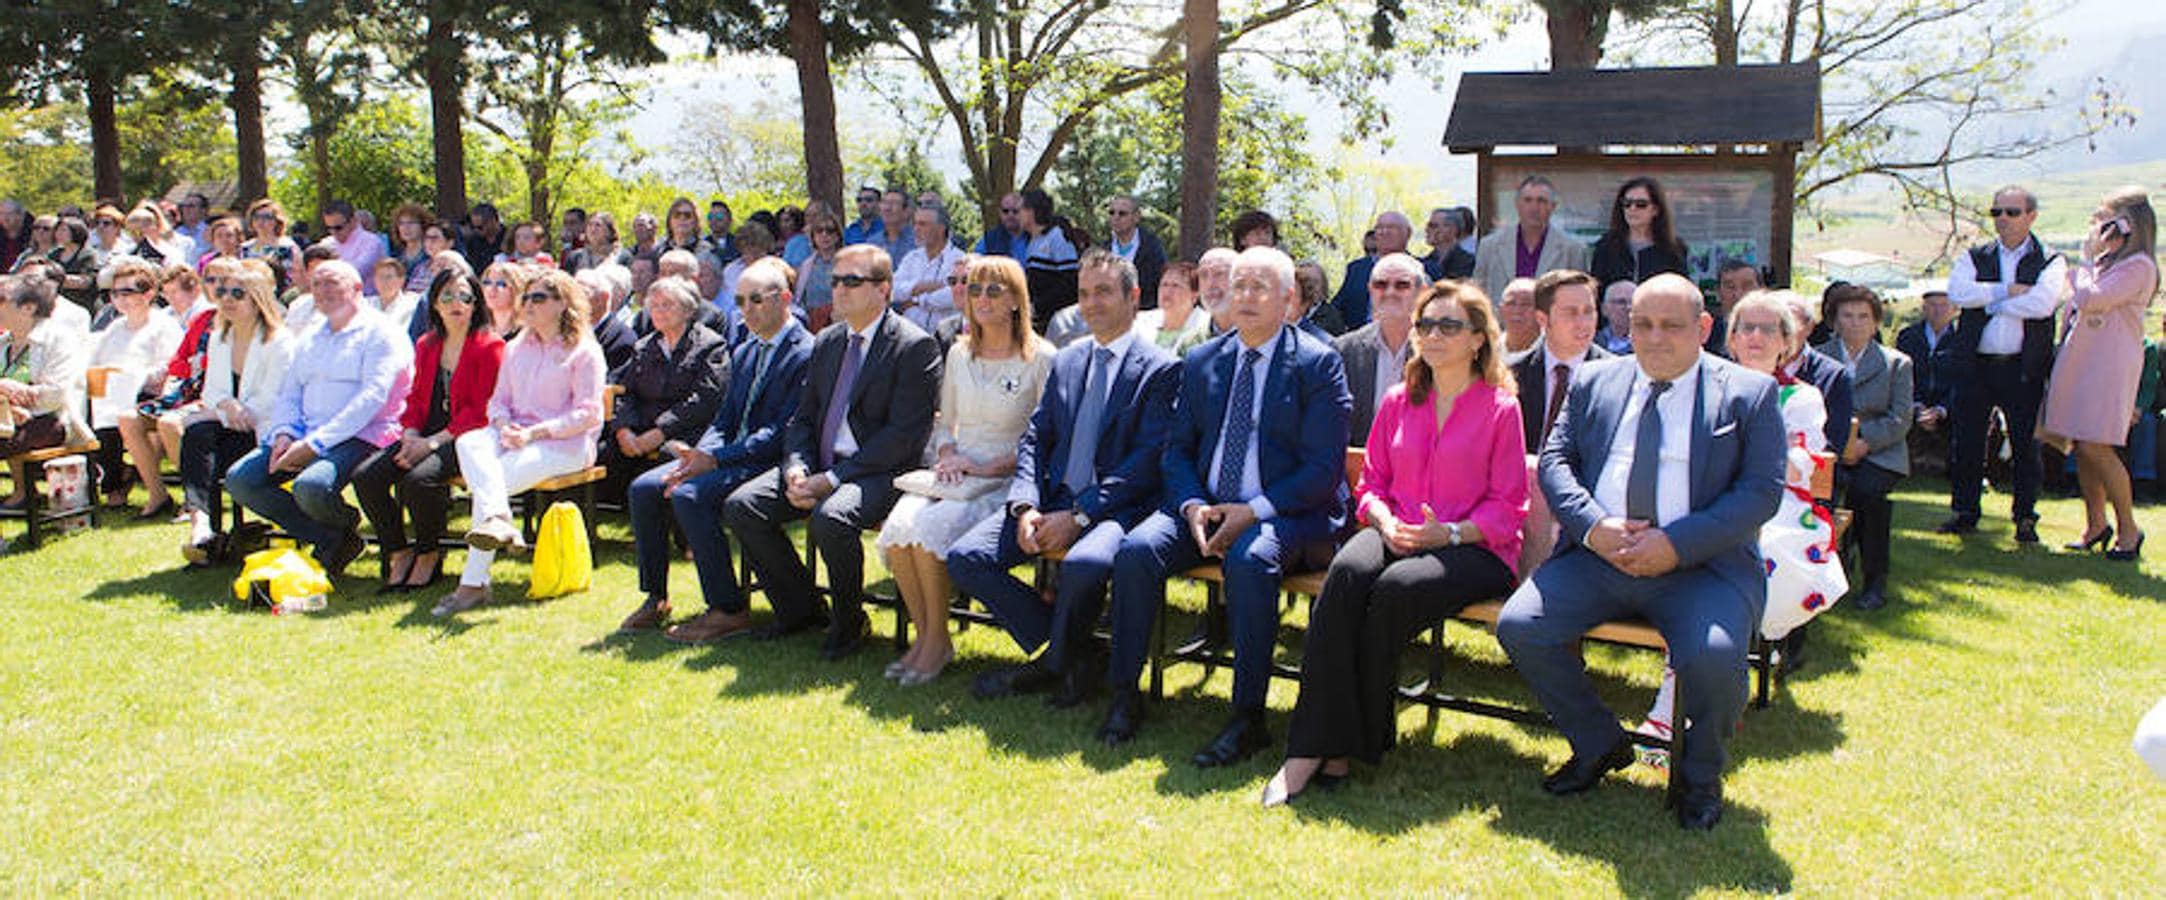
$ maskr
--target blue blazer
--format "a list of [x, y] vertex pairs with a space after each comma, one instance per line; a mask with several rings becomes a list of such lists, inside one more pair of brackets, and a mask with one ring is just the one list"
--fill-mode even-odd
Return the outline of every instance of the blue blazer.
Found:
[[[1097, 521], [1112, 520], [1131, 528], [1154, 508], [1161, 482], [1159, 468], [1180, 377], [1181, 362], [1145, 338], [1133, 341], [1114, 375], [1101, 428], [1095, 435], [1077, 435], [1074, 430], [1086, 383], [1089, 359], [1098, 342], [1087, 336], [1060, 350], [1038, 403], [1020, 440], [1015, 472], [1007, 499], [1008, 505], [1027, 504], [1050, 512], [1075, 508]], [[1078, 438], [1096, 440], [1097, 481], [1075, 496], [1063, 485], [1071, 448]]]
[[[1692, 512], [1664, 528], [1679, 555], [1679, 569], [1704, 566], [1734, 585], [1759, 607], [1765, 604], [1766, 579], [1758, 547], [1759, 528], [1775, 514], [1783, 489], [1787, 449], [1776, 381], [1769, 377], [1702, 353], [1690, 452]], [[1538, 479], [1562, 532], [1554, 555], [1580, 551], [1582, 538], [1605, 514], [1594, 498], [1594, 489], [1614, 441], [1617, 423], [1627, 405], [1640, 367], [1630, 357], [1586, 363], [1574, 377], [1563, 408], [1540, 455]]]
[[[1344, 522], [1347, 497], [1343, 461], [1348, 448], [1351, 401], [1342, 361], [1333, 347], [1289, 326], [1270, 343], [1258, 372], [1264, 379], [1257, 433], [1258, 468], [1264, 495], [1274, 508], [1287, 540], [1310, 540], [1332, 536]], [[1178, 517], [1185, 504], [1221, 502], [1206, 486], [1206, 474], [1219, 443], [1238, 358], [1245, 348], [1235, 330], [1192, 349], [1182, 361], [1181, 385], [1164, 456], [1165, 512]]]
[[[747, 341], [731, 351], [727, 390], [712, 422], [697, 443], [699, 449], [716, 457], [718, 470], [737, 470], [744, 479], [780, 464], [783, 447], [782, 437], [802, 398], [805, 369], [811, 355], [813, 336], [792, 319], [777, 338], [776, 350], [757, 396], [750, 396], [759, 347], [757, 341]], [[740, 432], [740, 419], [746, 427]]]
[[1796, 377], [1801, 381], [1814, 385], [1822, 394], [1827, 414], [1824, 432], [1830, 450], [1839, 453], [1847, 444], [1854, 412], [1853, 379], [1843, 362], [1808, 346], [1802, 354]]

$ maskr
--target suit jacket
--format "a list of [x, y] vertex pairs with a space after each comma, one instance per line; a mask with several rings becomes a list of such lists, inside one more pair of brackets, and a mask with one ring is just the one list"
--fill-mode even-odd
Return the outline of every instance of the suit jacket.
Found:
[[697, 442], [698, 449], [715, 457], [719, 469], [735, 469], [743, 479], [779, 465], [783, 454], [783, 436], [804, 396], [803, 385], [815, 338], [794, 320], [785, 323], [757, 394], [753, 393], [759, 343], [748, 341], [729, 354], [727, 389], [708, 427]]
[[1896, 347], [1911, 360], [1913, 375], [1913, 398], [1918, 405], [1930, 407], [1946, 407], [1950, 393], [1952, 369], [1948, 364], [1947, 357], [1952, 350], [1953, 322], [1948, 333], [1942, 336], [1937, 347], [1927, 338], [1928, 323], [1920, 321], [1904, 328], [1897, 334]]
[[[712, 419], [729, 381], [729, 353], [720, 336], [695, 322], [678, 341], [673, 353], [665, 350], [658, 332], [638, 339], [628, 359], [612, 368], [608, 382], [626, 388], [617, 398], [605, 430], [612, 433], [619, 426], [641, 432], [651, 428], [660, 429], [669, 440], [695, 440]], [[627, 335], [631, 331], [612, 317], [608, 321]]]
[[1842, 361], [1809, 347], [1803, 353], [1795, 375], [1800, 380], [1815, 386], [1822, 394], [1828, 412], [1824, 431], [1829, 448], [1839, 453], [1847, 443], [1854, 404], [1852, 379]]
[[[1283, 328], [1265, 349], [1257, 374], [1264, 379], [1256, 431], [1258, 468], [1263, 495], [1275, 509], [1285, 540], [1304, 541], [1329, 537], [1344, 523], [1347, 495], [1344, 468], [1351, 405], [1343, 365], [1335, 350], [1296, 328]], [[1208, 341], [1189, 352], [1183, 360], [1180, 390], [1163, 459], [1165, 512], [1176, 517], [1189, 502], [1211, 503], [1223, 500], [1207, 487], [1217, 473], [1208, 471], [1219, 443], [1239, 357], [1245, 349], [1237, 331]]]
[[[1843, 422], [1847, 433], [1848, 419], [1854, 417], [1859, 421], [1859, 436], [1869, 447], [1866, 461], [1899, 474], [1909, 474], [1907, 435], [1913, 419], [1913, 364], [1909, 357], [1900, 351], [1869, 343], [1857, 363], [1855, 373], [1851, 378], [1851, 413]], [[1820, 352], [1839, 359], [1843, 351], [1840, 338], [1821, 345]], [[1831, 442], [1830, 449], [1840, 454], [1844, 445]]]
[[[1075, 430], [1096, 341], [1088, 338], [1073, 343], [1058, 352], [1038, 403], [1019, 442], [1015, 471], [1007, 497], [1010, 508], [1023, 503], [1046, 511], [1079, 510], [1094, 520], [1118, 522], [1131, 528], [1153, 510], [1160, 493], [1160, 461], [1180, 379], [1181, 362], [1146, 339], [1134, 339], [1113, 375], [1100, 428], [1094, 435], [1078, 435]], [[1069, 456], [1077, 439], [1095, 440], [1095, 481], [1077, 495], [1065, 486]]]
[[[1534, 346], [1518, 353], [1509, 355], [1506, 361], [1516, 380], [1526, 448], [1538, 451], [1542, 446], [1544, 436], [1542, 432], [1550, 398], [1546, 360], [1546, 342], [1537, 342]], [[1612, 358], [1611, 354], [1599, 346], [1591, 344], [1582, 359], [1583, 363]]]
[[[488, 424], [487, 406], [494, 392], [498, 372], [506, 352], [506, 343], [489, 328], [471, 332], [461, 346], [450, 382], [447, 401], [450, 417], [446, 430], [457, 436]], [[432, 332], [424, 335], [416, 346], [414, 379], [401, 416], [401, 427], [419, 430], [426, 424], [440, 362], [442, 339]], [[255, 357], [252, 352], [246, 367], [252, 369]], [[214, 374], [222, 370], [215, 367], [206, 370]], [[214, 366], [220, 361], [213, 357]]]
[[[1758, 546], [1759, 528], [1775, 514], [1783, 491], [1787, 449], [1775, 379], [1703, 353], [1691, 437], [1691, 512], [1663, 528], [1677, 552], [1679, 570], [1703, 566], [1733, 585], [1759, 608], [1765, 604], [1766, 578]], [[1640, 368], [1634, 359], [1622, 358], [1591, 363], [1578, 370], [1564, 407], [1540, 455], [1539, 482], [1561, 531], [1555, 556], [1581, 551], [1584, 535], [1608, 513], [1594, 500], [1594, 489], [1616, 438], [1617, 423], [1627, 406]]]
[[1351, 399], [1349, 436], [1352, 446], [1365, 446], [1376, 411], [1376, 362], [1385, 350], [1377, 325], [1373, 322], [1338, 337], [1333, 344], [1341, 356]]
[[[918, 465], [932, 429], [939, 390], [942, 360], [934, 338], [900, 316], [884, 309], [877, 321], [849, 397], [846, 419], [859, 450], [850, 457], [836, 460], [831, 471], [839, 483], [871, 476], [895, 477]], [[851, 334], [846, 322], [839, 320], [821, 332], [812, 349], [801, 401], [787, 431], [784, 470], [800, 468], [810, 473], [821, 472], [819, 438], [831, 398], [838, 382]]]
[[[1517, 245], [1517, 225], [1499, 228], [1481, 239], [1477, 247], [1473, 279], [1480, 283], [1493, 302], [1501, 298], [1505, 287], [1516, 275]], [[1537, 275], [1560, 269], [1587, 270], [1589, 263], [1588, 247], [1551, 223], [1537, 265]]]
[[[1158, 284], [1167, 263], [1166, 255], [1161, 239], [1148, 228], [1138, 226], [1138, 245], [1132, 261], [1138, 273], [1138, 284], [1141, 294], [1141, 309], [1156, 309]], [[1109, 252], [1112, 239], [1109, 234], [1107, 244]]]
[[1355, 259], [1347, 264], [1338, 290], [1329, 303], [1338, 310], [1342, 323], [1346, 328], [1357, 329], [1369, 323], [1371, 316], [1368, 283], [1376, 261], [1376, 257], [1364, 256]]
[[1433, 248], [1431, 253], [1421, 259], [1425, 271], [1433, 282], [1448, 279], [1466, 279], [1472, 276], [1476, 263], [1475, 255], [1454, 243], [1447, 250]]

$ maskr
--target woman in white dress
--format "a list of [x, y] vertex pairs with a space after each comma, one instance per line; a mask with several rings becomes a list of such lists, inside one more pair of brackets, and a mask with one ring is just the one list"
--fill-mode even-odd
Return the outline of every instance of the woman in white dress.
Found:
[[955, 655], [946, 624], [954, 590], [943, 560], [951, 544], [979, 521], [999, 508], [1008, 476], [1015, 470], [1017, 447], [1050, 370], [1055, 348], [1031, 331], [1031, 304], [1022, 267], [1010, 258], [980, 257], [968, 271], [965, 287], [968, 328], [947, 354], [941, 394], [940, 412], [932, 440], [935, 460], [929, 472], [912, 473], [897, 483], [905, 492], [888, 516], [876, 541], [915, 627], [916, 642], [886, 673], [907, 686], [932, 681]]

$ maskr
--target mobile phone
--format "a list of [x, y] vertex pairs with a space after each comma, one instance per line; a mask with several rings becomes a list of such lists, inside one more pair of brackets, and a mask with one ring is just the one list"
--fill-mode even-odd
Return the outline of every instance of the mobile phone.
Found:
[[2100, 224], [2098, 231], [2101, 237], [2127, 236], [2131, 230], [2125, 219], [2116, 217]]

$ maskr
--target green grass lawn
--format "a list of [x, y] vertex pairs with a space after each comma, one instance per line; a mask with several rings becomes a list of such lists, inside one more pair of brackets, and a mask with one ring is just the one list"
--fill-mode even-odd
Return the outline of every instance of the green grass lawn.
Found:
[[[1900, 498], [1895, 605], [1872, 615], [1837, 608], [1816, 627], [1810, 661], [1771, 708], [1750, 713], [1733, 748], [1729, 814], [1713, 834], [1683, 834], [1661, 810], [1661, 774], [1642, 765], [1583, 798], [1550, 799], [1537, 783], [1568, 751], [1553, 732], [1447, 712], [1430, 735], [1417, 708], [1402, 713], [1402, 748], [1343, 791], [1272, 812], [1254, 804], [1275, 752], [1231, 771], [1199, 772], [1185, 758], [1223, 722], [1228, 678], [1177, 668], [1136, 744], [1109, 750], [1088, 740], [1100, 709], [1048, 713], [1032, 698], [984, 703], [968, 697], [969, 677], [1018, 654], [989, 628], [969, 629], [948, 677], [920, 689], [883, 682], [884, 648], [832, 665], [815, 659], [817, 637], [692, 649], [606, 636], [635, 602], [629, 546], [606, 542], [594, 591], [552, 602], [488, 607], [446, 624], [427, 615], [436, 595], [377, 598], [365, 580], [346, 580], [325, 614], [282, 617], [228, 611], [229, 576], [178, 571], [178, 526], [119, 524], [0, 560], [0, 888], [11, 894], [201, 892], [224, 894], [709, 893], [1655, 895], [1784, 892], [1819, 895], [2154, 894], [2166, 880], [2166, 791], [2128, 750], [2133, 724], [2166, 690], [2166, 544], [2139, 568], [2047, 550], [2013, 550], [2004, 521], [1965, 541], [1931, 534], [1945, 496], [1925, 484]], [[1454, 627], [1451, 679], [1462, 694], [1528, 701], [1488, 634]], [[1648, 653], [1590, 651], [1611, 700], [1630, 715], [1645, 708], [1659, 666]], [[2081, 508], [2061, 500], [2045, 508], [2050, 546], [2075, 533]], [[681, 613], [699, 608], [689, 563], [673, 571]], [[524, 588], [525, 562], [499, 563], [500, 597]], [[1281, 654], [1298, 654], [1298, 623], [1289, 622]], [[2143, 520], [2166, 535], [2166, 510], [2146, 508]], [[1280, 683], [1271, 702], [1283, 714], [1295, 689]]]

